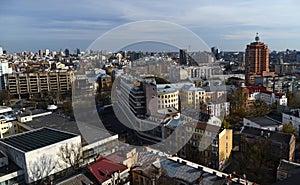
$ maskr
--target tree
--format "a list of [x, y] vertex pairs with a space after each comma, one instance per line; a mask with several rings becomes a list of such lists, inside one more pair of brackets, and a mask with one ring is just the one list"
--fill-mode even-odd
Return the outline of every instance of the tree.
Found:
[[82, 148], [80, 144], [68, 144], [68, 143], [66, 144], [61, 146], [59, 150], [58, 156], [61, 160], [61, 161], [58, 165], [63, 168], [69, 168], [69, 167], [73, 170], [77, 170], [80, 166], [82, 162], [83, 158], [82, 152]]
[[230, 126], [230, 123], [225, 119], [223, 119], [222, 124], [227, 130]]
[[239, 90], [234, 91], [232, 95], [229, 98], [230, 103], [231, 107], [231, 111], [234, 113], [241, 114], [243, 115], [245, 111], [245, 105], [247, 98], [246, 92], [245, 94], [242, 89], [237, 89]]
[[295, 128], [292, 124], [293, 123], [289, 123], [287, 124], [283, 124], [283, 129], [281, 130], [285, 133], [290, 133], [295, 134], [296, 133], [296, 129]]
[[[29, 163], [29, 170], [28, 172], [30, 181], [35, 182], [39, 184], [41, 184], [45, 183], [45, 178], [47, 177], [53, 172], [57, 165], [57, 161], [53, 160], [53, 157], [48, 155], [46, 155], [44, 154], [35, 161]], [[42, 182], [36, 182], [40, 180], [42, 180]]]
[[263, 116], [269, 113], [270, 109], [269, 107], [264, 101], [260, 100], [256, 100], [253, 106], [253, 108], [249, 113], [249, 115], [256, 117]]

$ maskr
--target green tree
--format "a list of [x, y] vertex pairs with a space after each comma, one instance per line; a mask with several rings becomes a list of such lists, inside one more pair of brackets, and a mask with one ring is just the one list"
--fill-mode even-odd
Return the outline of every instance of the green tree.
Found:
[[222, 124], [227, 130], [230, 126], [229, 120], [228, 122], [226, 119], [223, 119]]
[[296, 133], [296, 129], [295, 128], [292, 124], [293, 123], [289, 123], [287, 124], [283, 124], [283, 129], [281, 130], [285, 133], [290, 133], [295, 134]]

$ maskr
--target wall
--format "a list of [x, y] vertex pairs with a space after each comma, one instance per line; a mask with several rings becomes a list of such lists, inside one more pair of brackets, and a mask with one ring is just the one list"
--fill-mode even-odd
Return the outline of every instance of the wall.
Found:
[[[36, 168], [42, 168], [45, 173], [44, 172], [44, 177], [61, 171], [71, 166], [69, 164], [65, 164], [58, 155], [60, 152], [60, 148], [61, 146], [65, 146], [67, 143], [69, 146], [72, 144], [81, 146], [81, 136], [77, 136], [70, 139], [41, 148], [25, 153], [24, 157], [26, 166], [26, 168], [24, 168], [25, 175], [25, 179], [26, 183], [30, 183], [34, 181], [35, 180], [40, 180], [35, 176], [34, 176], [32, 172], [35, 172]], [[49, 171], [49, 173], [46, 172]]]

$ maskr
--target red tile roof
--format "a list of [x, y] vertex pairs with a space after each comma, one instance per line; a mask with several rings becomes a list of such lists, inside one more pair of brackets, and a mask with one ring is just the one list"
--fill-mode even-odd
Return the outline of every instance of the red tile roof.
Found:
[[105, 158], [106, 157], [99, 157], [96, 162], [92, 164], [87, 167], [88, 169], [92, 174], [98, 181], [100, 184], [111, 178], [111, 175], [115, 172], [121, 172], [127, 169], [127, 167], [121, 164], [118, 164]]
[[[242, 88], [246, 90], [250, 93], [248, 94], [251, 94], [255, 92], [259, 92], [267, 94], [271, 94], [273, 93], [272, 91], [268, 91], [265, 87], [257, 86], [249, 86]], [[274, 92], [275, 96], [277, 96], [281, 98], [284, 94], [285, 95], [284, 93], [276, 92]]]
[[245, 90], [246, 88], [251, 95], [253, 93], [256, 92], [266, 91], [266, 88], [265, 87], [257, 86], [246, 86], [248, 87], [244, 87]]

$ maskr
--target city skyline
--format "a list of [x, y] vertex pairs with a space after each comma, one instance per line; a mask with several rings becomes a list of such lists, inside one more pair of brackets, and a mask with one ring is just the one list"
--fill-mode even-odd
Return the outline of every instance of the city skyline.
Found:
[[85, 50], [96, 39], [103, 34], [116, 27], [133, 21], [154, 20], [158, 20], [169, 21], [186, 27], [195, 33], [206, 42], [209, 47], [216, 46], [225, 51], [244, 51], [246, 44], [252, 41], [256, 32], [259, 32], [262, 42], [268, 43], [270, 50], [284, 51], [285, 49], [300, 50], [299, 44], [300, 38], [300, 26], [296, 24], [298, 15], [297, 9], [299, 2], [292, 0], [284, 1], [240, 1], [234, 0], [229, 2], [217, 1], [212, 2], [208, 1], [192, 1], [188, 3], [184, 3], [181, 1], [147, 2], [143, 2], [135, 0], [129, 2], [117, 1], [109, 2], [105, 1], [89, 1], [73, 3], [72, 1], [66, 1], [62, 4], [61, 2], [56, 0], [47, 2], [41, 4], [33, 0], [22, 2], [14, 1], [2, 2], [0, 9], [0, 24], [4, 26], [0, 31], [0, 45], [11, 53], [25, 50], [30, 51], [35, 51], [48, 48], [51, 50], [57, 50], [67, 48], [73, 49], [78, 48]]

